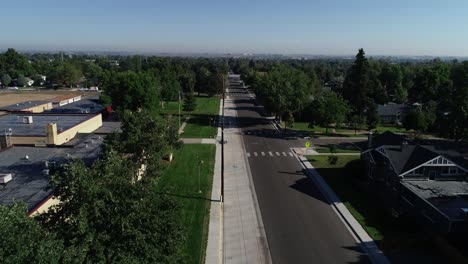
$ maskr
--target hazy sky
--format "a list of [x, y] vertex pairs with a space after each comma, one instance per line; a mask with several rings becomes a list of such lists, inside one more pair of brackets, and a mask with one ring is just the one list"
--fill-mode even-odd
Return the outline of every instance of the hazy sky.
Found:
[[462, 0], [293, 0], [270, 1], [256, 0], [165, 0], [91, 0], [22, 0], [8, 1], [1, 2], [0, 29], [0, 49], [11, 47], [18, 49], [119, 51], [161, 52], [272, 53], [298, 54], [352, 55], [361, 47], [370, 55], [445, 55], [468, 56], [468, 0]]

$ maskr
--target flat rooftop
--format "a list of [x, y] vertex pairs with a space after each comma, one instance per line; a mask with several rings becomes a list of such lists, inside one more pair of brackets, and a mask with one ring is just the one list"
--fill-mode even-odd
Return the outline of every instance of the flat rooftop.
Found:
[[[0, 132], [11, 129], [12, 132], [12, 136], [46, 136], [46, 125], [50, 123], [56, 123], [59, 135], [63, 131], [67, 130], [93, 117], [89, 115], [53, 115], [33, 114], [27, 115], [21, 114], [12, 114], [8, 115], [0, 116]], [[32, 116], [34, 121], [30, 124], [23, 123], [23, 117]]]
[[[43, 173], [45, 166], [45, 161], [64, 161], [68, 159], [81, 159], [88, 165], [98, 158], [101, 151], [101, 147], [103, 142], [103, 137], [94, 135], [90, 135], [88, 138], [73, 148], [45, 148], [23, 147], [14, 147], [0, 152], [0, 173], [13, 173], [13, 179], [3, 188], [0, 187], [0, 204], [5, 205], [11, 205], [14, 201], [26, 203], [29, 211], [33, 209], [50, 195], [53, 190], [46, 190], [49, 182], [49, 177]], [[27, 154], [28, 159], [25, 158]]]
[[464, 218], [464, 216], [461, 211], [461, 208], [468, 208], [468, 182], [464, 181], [435, 181], [431, 180], [425, 181], [409, 181], [405, 180], [403, 184], [412, 191], [428, 201], [446, 215], [453, 219]]
[[7, 111], [21, 111], [25, 109], [42, 105], [50, 103], [50, 101], [41, 100], [37, 100], [35, 101], [27, 101], [14, 104], [2, 107], [0, 107], [0, 110]]
[[101, 112], [104, 108], [103, 106], [99, 104], [94, 101], [86, 99], [84, 99], [79, 101], [71, 103], [51, 109], [46, 111], [46, 113], [69, 114], [93, 114]]

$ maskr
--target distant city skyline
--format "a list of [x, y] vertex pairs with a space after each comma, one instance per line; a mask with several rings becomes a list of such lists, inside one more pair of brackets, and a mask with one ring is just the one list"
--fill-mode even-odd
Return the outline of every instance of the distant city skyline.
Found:
[[465, 32], [468, 24], [468, 1], [456, 0], [443, 2], [434, 0], [394, 1], [363, 0], [351, 1], [330, 0], [306, 1], [252, 1], [241, 0], [233, 2], [208, 0], [194, 1], [174, 0], [170, 2], [144, 0], [124, 1], [117, 0], [77, 1], [72, 2], [55, 0], [46, 1], [19, 0], [2, 3], [2, 15], [0, 21], [4, 26], [0, 35], [0, 49], [13, 48], [20, 50], [51, 51], [88, 51], [154, 53], [205, 53], [224, 54], [228, 53], [281, 54], [299, 54], [341, 56], [355, 55], [359, 48], [363, 48], [369, 56], [468, 56], [468, 36]]

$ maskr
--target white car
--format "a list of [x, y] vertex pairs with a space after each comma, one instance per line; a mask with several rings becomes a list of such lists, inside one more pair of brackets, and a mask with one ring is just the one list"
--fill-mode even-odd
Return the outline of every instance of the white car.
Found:
[[11, 90], [18, 90], [18, 87], [9, 87], [6, 89]]

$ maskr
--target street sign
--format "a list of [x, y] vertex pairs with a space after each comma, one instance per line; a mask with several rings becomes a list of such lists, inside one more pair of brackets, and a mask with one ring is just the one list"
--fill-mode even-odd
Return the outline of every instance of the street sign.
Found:
[[309, 148], [311, 144], [310, 143], [308, 140], [305, 144], [305, 147], [308, 148]]

